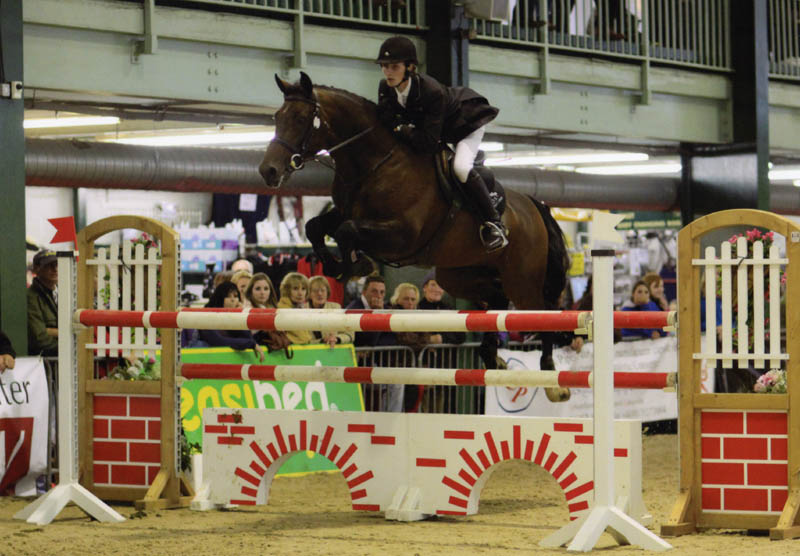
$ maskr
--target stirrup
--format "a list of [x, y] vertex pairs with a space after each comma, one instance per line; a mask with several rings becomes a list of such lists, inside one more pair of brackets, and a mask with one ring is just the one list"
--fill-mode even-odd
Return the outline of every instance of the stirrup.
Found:
[[482, 224], [480, 230], [480, 237], [482, 242], [488, 253], [492, 253], [504, 248], [508, 245], [508, 240], [505, 227], [502, 222], [487, 221]]

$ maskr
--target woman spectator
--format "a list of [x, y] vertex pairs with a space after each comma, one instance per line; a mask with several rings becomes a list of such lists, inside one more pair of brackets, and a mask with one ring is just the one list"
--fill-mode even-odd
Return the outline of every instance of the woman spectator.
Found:
[[[331, 293], [330, 285], [324, 276], [314, 276], [309, 281], [309, 304], [310, 308], [319, 309], [341, 309], [341, 304], [329, 300]], [[353, 338], [350, 332], [327, 332], [313, 331], [314, 336], [317, 341], [328, 344], [332, 347], [338, 343], [342, 344], [353, 343]]]
[[[425, 278], [422, 284], [422, 298], [419, 302], [418, 307], [421, 310], [452, 310], [454, 309], [442, 300], [443, 296], [445, 292], [435, 279], [433, 273], [429, 273]], [[466, 335], [464, 332], [443, 332], [430, 335], [431, 343], [437, 344], [441, 343], [448, 344], [460, 344], [465, 341]]]
[[[264, 361], [264, 348], [257, 344], [253, 336], [249, 330], [199, 330], [199, 339], [211, 346], [223, 346], [238, 350], [253, 349], [259, 360]], [[238, 288], [233, 282], [222, 282], [213, 292], [205, 307], [212, 308], [223, 308], [230, 309], [241, 308], [241, 300]]]
[[[634, 284], [631, 297], [633, 305], [628, 307], [624, 306], [622, 311], [658, 311], [660, 310], [656, 303], [650, 300], [650, 295], [648, 286], [643, 280], [639, 280]], [[666, 335], [666, 333], [658, 329], [628, 329], [623, 328], [621, 332], [622, 338], [651, 338], [655, 339]]]
[[256, 273], [249, 281], [244, 294], [246, 302], [251, 308], [277, 308], [277, 296], [271, 280], [265, 273]]
[[[278, 303], [275, 289], [270, 278], [265, 273], [255, 273], [249, 282], [245, 292], [245, 298], [250, 307], [255, 309], [276, 308]], [[270, 353], [278, 350], [285, 349], [287, 358], [294, 356], [288, 348], [292, 343], [286, 332], [277, 330], [260, 330], [252, 333], [257, 343], [266, 347]]]
[[660, 275], [651, 272], [644, 275], [642, 281], [648, 286], [651, 301], [659, 308], [656, 310], [669, 311], [669, 303], [666, 298], [664, 292], [664, 282]]
[[[395, 289], [390, 299], [392, 309], [416, 310], [419, 300], [419, 289], [412, 283], [401, 283]], [[417, 357], [424, 347], [432, 343], [433, 336], [438, 336], [436, 344], [441, 342], [441, 335], [427, 332], [396, 332], [397, 344], [409, 346]], [[418, 412], [424, 396], [425, 387], [421, 385], [409, 385], [404, 387], [404, 411], [409, 412]]]
[[[278, 308], [308, 308], [308, 279], [303, 275], [297, 272], [290, 272], [282, 280], [280, 286], [280, 298], [277, 305]], [[298, 331], [287, 331], [287, 335], [293, 344], [309, 344], [314, 342], [314, 336], [310, 330], [302, 330]]]
[[248, 307], [249, 302], [246, 297], [246, 290], [252, 278], [252, 274], [245, 270], [239, 270], [232, 275], [231, 280], [236, 285], [239, 290], [242, 301], [244, 307]]

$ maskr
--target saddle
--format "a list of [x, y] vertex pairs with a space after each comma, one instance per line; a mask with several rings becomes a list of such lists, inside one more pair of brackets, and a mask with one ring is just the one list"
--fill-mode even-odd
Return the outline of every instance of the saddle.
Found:
[[[463, 192], [462, 185], [453, 172], [452, 162], [455, 155], [453, 150], [446, 146], [435, 156], [436, 160], [435, 165], [438, 185], [445, 201], [452, 207], [466, 210], [479, 217], [480, 213], [470, 197]], [[482, 177], [489, 191], [489, 195], [498, 214], [502, 217], [506, 206], [506, 197], [503, 186], [495, 178], [492, 172], [483, 165], [485, 158], [483, 151], [479, 151], [475, 161], [474, 168]]]

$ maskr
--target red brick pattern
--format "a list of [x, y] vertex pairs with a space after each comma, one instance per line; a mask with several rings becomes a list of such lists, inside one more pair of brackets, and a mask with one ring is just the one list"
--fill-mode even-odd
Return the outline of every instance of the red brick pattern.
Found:
[[113, 395], [94, 395], [93, 441], [94, 453], [94, 481], [96, 485], [124, 487], [148, 487], [160, 469], [160, 398], [153, 396]]
[[780, 514], [788, 494], [787, 429], [787, 413], [771, 411], [726, 411], [704, 410], [701, 415], [702, 509], [707, 512], [726, 513]]

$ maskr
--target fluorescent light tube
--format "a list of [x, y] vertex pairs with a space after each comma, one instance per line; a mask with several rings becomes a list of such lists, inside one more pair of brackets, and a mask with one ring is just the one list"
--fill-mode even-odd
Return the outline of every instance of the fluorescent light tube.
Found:
[[632, 175], [639, 174], [643, 175], [652, 174], [679, 173], [682, 167], [680, 163], [658, 163], [654, 164], [623, 165], [617, 166], [600, 166], [576, 168], [577, 173], [601, 175]]
[[24, 129], [35, 129], [65, 127], [90, 126], [115, 125], [119, 123], [120, 119], [116, 117], [84, 116], [76, 117], [49, 118], [29, 119], [24, 120], [23, 125]]
[[228, 145], [256, 143], [265, 145], [271, 141], [275, 134], [272, 130], [263, 132], [254, 132], [202, 134], [173, 135], [155, 136], [121, 138], [108, 140], [110, 142], [135, 145], [160, 146], [189, 146], [212, 145]]
[[616, 152], [612, 153], [598, 153], [566, 154], [535, 156], [521, 156], [506, 158], [487, 158], [485, 162], [485, 166], [540, 166], [564, 164], [598, 163], [609, 162], [624, 162], [647, 161], [650, 157], [644, 153], [622, 152]]

